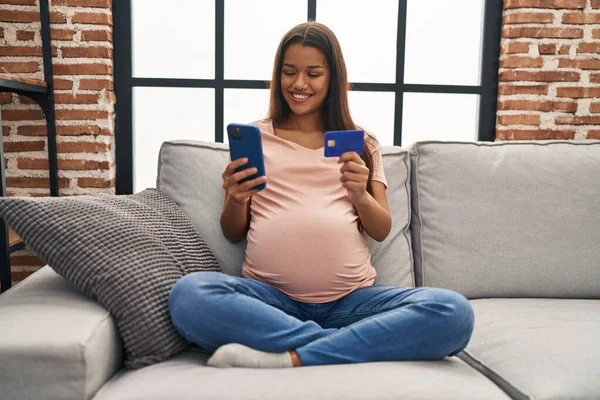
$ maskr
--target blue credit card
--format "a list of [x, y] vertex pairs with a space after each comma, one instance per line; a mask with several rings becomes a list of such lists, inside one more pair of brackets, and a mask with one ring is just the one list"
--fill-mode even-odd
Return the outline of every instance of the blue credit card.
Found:
[[347, 130], [343, 131], [331, 131], [325, 132], [325, 139], [324, 153], [325, 157], [339, 157], [344, 153], [353, 151], [360, 155], [363, 153], [364, 141], [364, 132], [361, 130]]

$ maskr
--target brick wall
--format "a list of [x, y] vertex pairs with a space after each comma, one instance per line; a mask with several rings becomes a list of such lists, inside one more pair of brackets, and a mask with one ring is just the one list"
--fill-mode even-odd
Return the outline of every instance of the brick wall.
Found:
[[498, 113], [497, 140], [527, 139], [600, 139], [600, 0], [505, 0], [504, 7]]
[[[53, 60], [60, 196], [102, 192], [114, 194], [113, 115], [114, 98], [112, 71], [112, 23], [111, 0], [51, 0], [51, 31]], [[2, 128], [5, 156], [7, 190], [9, 195], [30, 196], [49, 196], [47, 147], [45, 123], [41, 116], [41, 108], [27, 98], [14, 95], [0, 94], [2, 113]], [[0, 73], [43, 80], [39, 7], [38, 0], [0, 0]], [[18, 282], [44, 264], [26, 250], [12, 254], [13, 280]]]

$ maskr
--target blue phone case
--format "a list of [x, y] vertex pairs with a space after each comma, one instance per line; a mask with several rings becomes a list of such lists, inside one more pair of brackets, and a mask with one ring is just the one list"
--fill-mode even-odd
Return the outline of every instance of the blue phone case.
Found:
[[338, 157], [346, 152], [353, 151], [360, 155], [363, 153], [364, 141], [364, 132], [361, 130], [348, 130], [344, 131], [331, 131], [325, 132], [325, 140], [324, 153], [325, 157]]
[[[256, 178], [265, 175], [264, 161], [262, 147], [261, 136], [259, 128], [253, 125], [232, 123], [227, 126], [227, 131], [228, 135], [231, 160], [234, 161], [240, 158], [248, 158], [248, 163], [236, 169], [237, 172], [253, 167], [257, 168], [257, 173], [243, 179], [238, 183], [242, 183]], [[254, 187], [253, 189], [264, 189], [266, 186], [266, 182]]]

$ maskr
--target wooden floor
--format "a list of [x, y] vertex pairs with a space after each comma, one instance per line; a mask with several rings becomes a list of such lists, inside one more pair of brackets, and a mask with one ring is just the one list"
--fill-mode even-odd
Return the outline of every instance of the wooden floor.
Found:
[[21, 242], [21, 239], [12, 228], [9, 227], [9, 244], [11, 247]]

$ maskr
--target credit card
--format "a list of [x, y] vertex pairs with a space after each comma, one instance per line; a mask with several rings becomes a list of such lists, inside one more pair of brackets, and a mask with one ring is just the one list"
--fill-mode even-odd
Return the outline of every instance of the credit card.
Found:
[[346, 130], [344, 131], [331, 131], [325, 132], [325, 138], [324, 153], [325, 157], [340, 157], [343, 153], [353, 151], [360, 155], [363, 153], [364, 139], [364, 132], [361, 130]]

